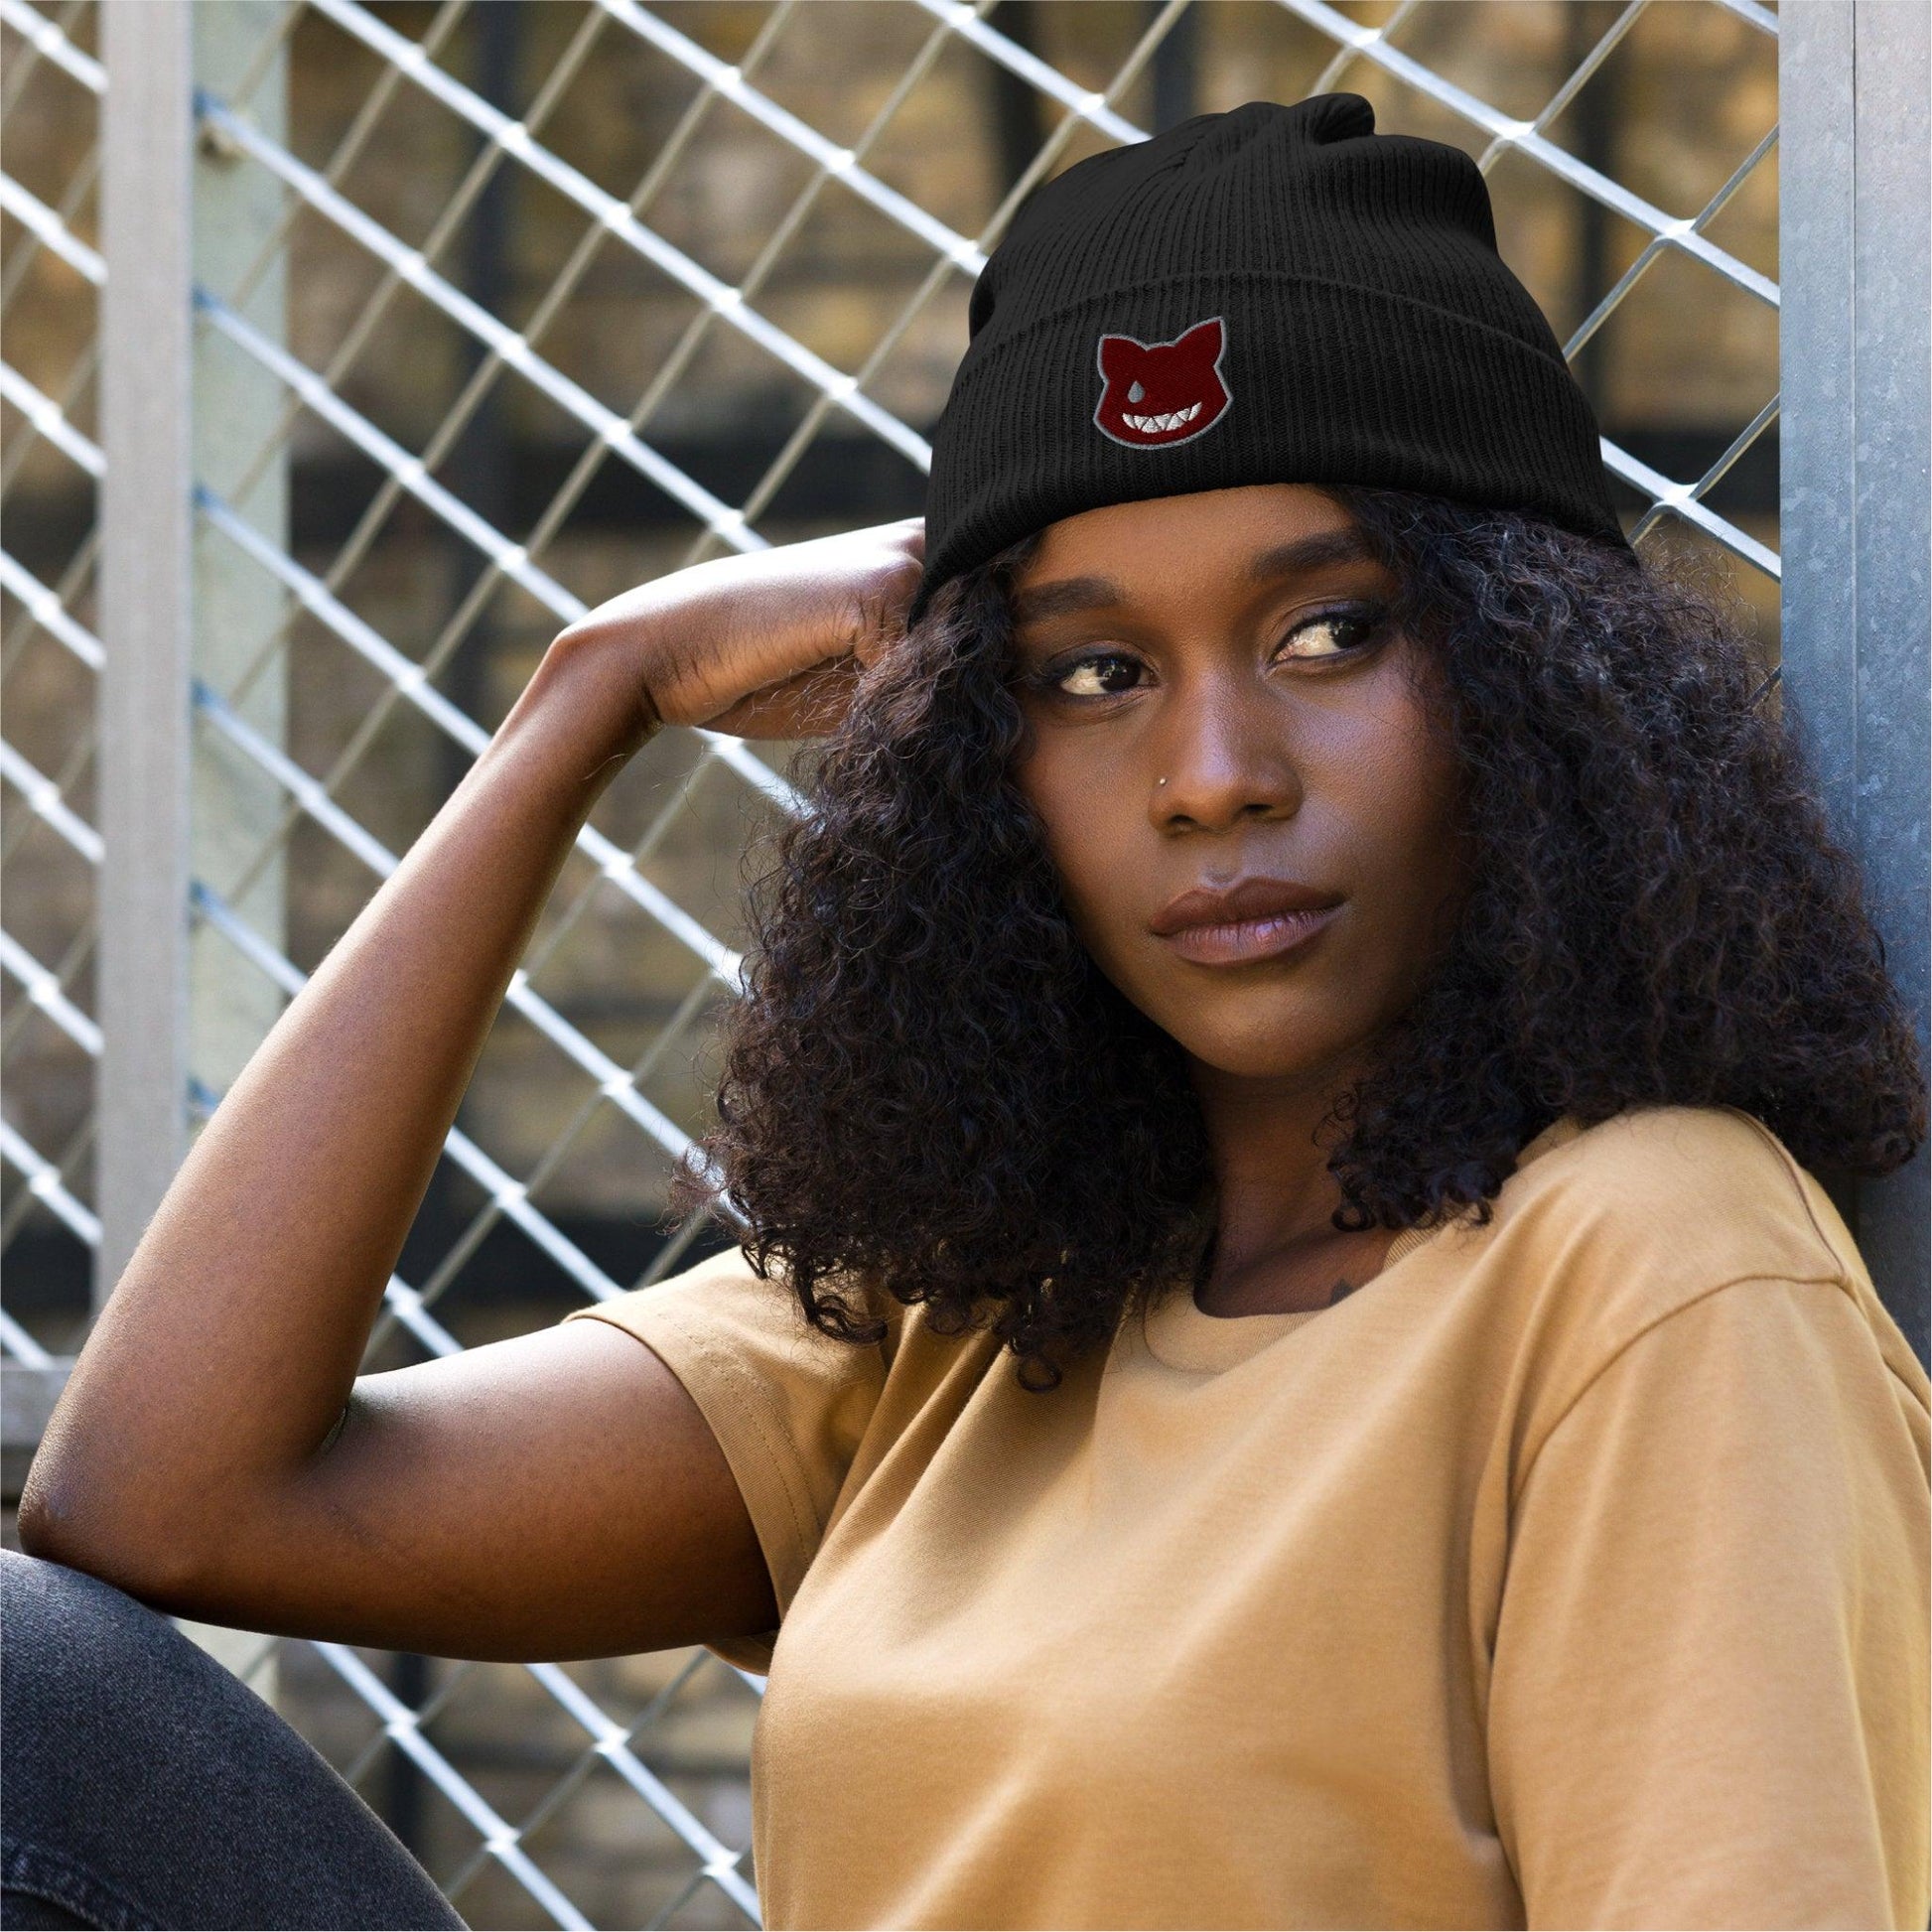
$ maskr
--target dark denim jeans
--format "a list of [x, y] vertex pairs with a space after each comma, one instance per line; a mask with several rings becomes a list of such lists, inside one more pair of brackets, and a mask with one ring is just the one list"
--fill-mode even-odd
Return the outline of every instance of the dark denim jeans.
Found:
[[96, 1578], [13, 1552], [0, 1552], [0, 1924], [9, 1927], [209, 1928], [461, 1928], [464, 1923], [386, 1826], [313, 1748], [248, 1688], [156, 1612]]

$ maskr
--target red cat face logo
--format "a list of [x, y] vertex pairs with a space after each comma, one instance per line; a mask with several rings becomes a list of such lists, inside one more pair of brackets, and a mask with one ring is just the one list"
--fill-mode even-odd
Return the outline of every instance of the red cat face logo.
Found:
[[1105, 385], [1094, 414], [1094, 424], [1111, 439], [1128, 447], [1153, 448], [1181, 443], [1204, 432], [1223, 416], [1231, 398], [1218, 368], [1225, 345], [1224, 319], [1216, 317], [1195, 324], [1172, 343], [1146, 344], [1125, 335], [1101, 335], [1098, 346], [1098, 366]]

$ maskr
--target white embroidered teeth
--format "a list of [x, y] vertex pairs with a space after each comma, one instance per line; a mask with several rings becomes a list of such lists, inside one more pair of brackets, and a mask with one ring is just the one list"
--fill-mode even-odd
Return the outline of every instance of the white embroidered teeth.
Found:
[[1123, 412], [1122, 419], [1128, 427], [1142, 433], [1159, 433], [1182, 426], [1200, 413], [1202, 405], [1199, 401], [1185, 409], [1162, 415], [1141, 416]]

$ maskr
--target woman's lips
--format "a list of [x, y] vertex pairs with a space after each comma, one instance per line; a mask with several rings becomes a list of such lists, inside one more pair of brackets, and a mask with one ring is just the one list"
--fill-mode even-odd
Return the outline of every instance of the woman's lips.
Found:
[[1305, 944], [1330, 921], [1339, 906], [1331, 906], [1280, 912], [1226, 923], [1191, 924], [1161, 937], [1183, 959], [1203, 965], [1240, 964], [1281, 956]]
[[1242, 880], [1220, 888], [1196, 887], [1172, 900], [1150, 920], [1150, 930], [1189, 962], [1212, 965], [1246, 963], [1280, 956], [1306, 943], [1327, 924], [1342, 902], [1341, 896], [1287, 880], [1262, 877]]

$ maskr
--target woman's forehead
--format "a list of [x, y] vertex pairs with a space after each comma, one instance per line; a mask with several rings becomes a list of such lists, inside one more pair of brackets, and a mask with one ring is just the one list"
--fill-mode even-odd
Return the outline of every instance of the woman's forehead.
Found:
[[1106, 504], [1053, 522], [1039, 531], [1029, 565], [1030, 572], [1053, 561], [1102, 554], [1135, 555], [1144, 545], [1217, 538], [1230, 545], [1354, 526], [1352, 517], [1332, 496], [1312, 484], [1269, 483], [1180, 493]]
[[1173, 587], [1177, 580], [1241, 592], [1272, 582], [1353, 562], [1375, 560], [1376, 550], [1361, 526], [1330, 496], [1310, 485], [1268, 484], [1170, 496], [1104, 506], [1046, 526], [1013, 578], [1015, 619], [1033, 621], [1101, 603], [1135, 601], [1145, 591]]

